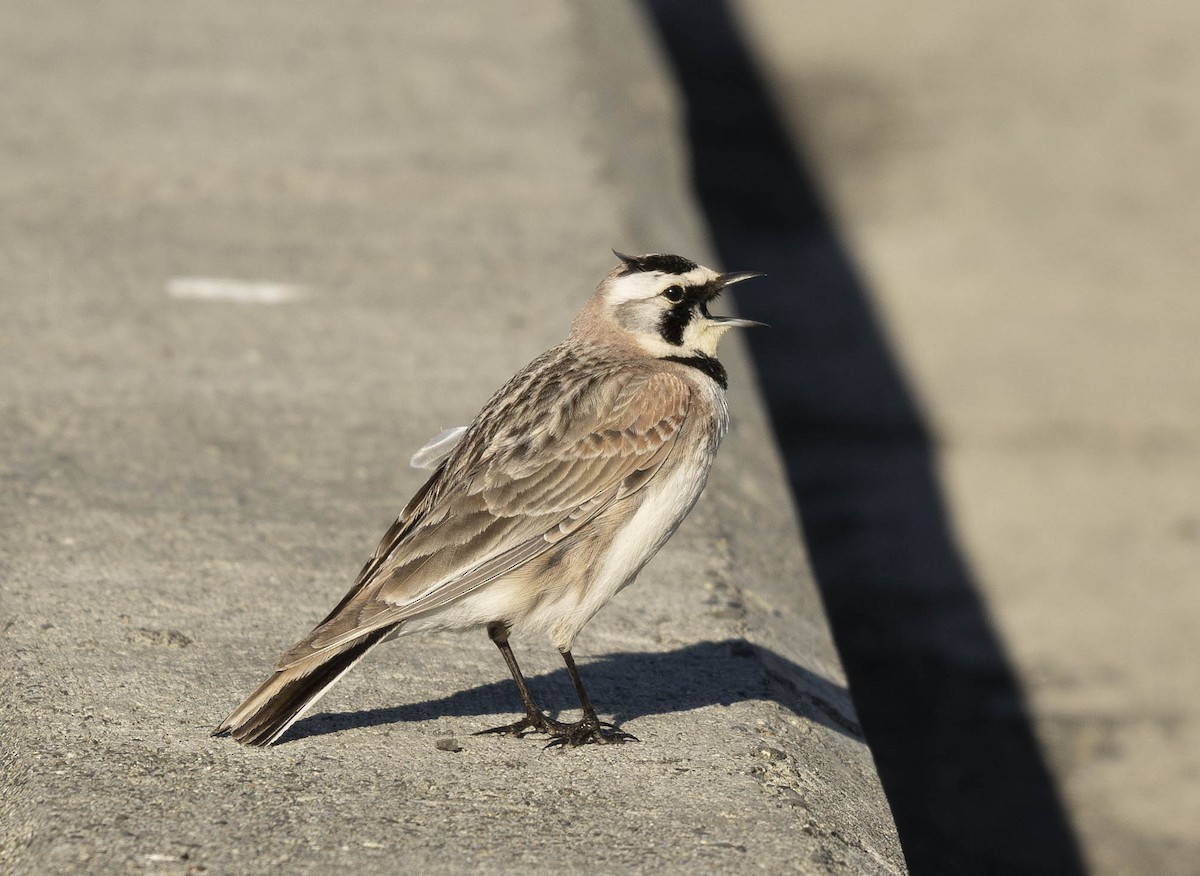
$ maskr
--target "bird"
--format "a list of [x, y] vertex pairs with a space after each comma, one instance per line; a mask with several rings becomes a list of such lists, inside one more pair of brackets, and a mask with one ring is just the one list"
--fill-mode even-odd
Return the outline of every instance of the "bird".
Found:
[[[271, 676], [211, 732], [251, 746], [267, 746], [277, 741], [330, 687], [380, 642], [418, 632], [483, 629], [497, 646], [515, 682], [526, 715], [513, 723], [479, 732], [518, 736], [550, 736], [549, 747], [632, 742], [636, 737], [597, 717], [570, 651], [578, 633], [597, 612], [632, 581], [678, 527], [699, 498], [728, 425], [727, 372], [716, 356], [718, 343], [729, 329], [762, 325], [752, 320], [710, 314], [708, 307], [727, 287], [762, 274], [720, 273], [681, 256], [659, 253], [632, 256], [613, 251], [620, 263], [606, 275], [576, 315], [566, 338], [524, 367], [490, 398], [469, 426], [443, 432], [413, 458], [435, 470], [387, 530], [351, 588], [323, 620], [276, 661]], [[574, 723], [551, 719], [534, 701], [508, 639], [545, 635], [560, 653], [583, 713]]]

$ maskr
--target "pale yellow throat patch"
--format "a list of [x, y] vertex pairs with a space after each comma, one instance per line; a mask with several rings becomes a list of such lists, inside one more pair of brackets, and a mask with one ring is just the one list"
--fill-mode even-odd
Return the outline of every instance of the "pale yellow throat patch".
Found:
[[689, 323], [684, 332], [683, 345], [688, 351], [715, 357], [718, 345], [723, 336], [732, 326], [728, 324], [703, 319]]

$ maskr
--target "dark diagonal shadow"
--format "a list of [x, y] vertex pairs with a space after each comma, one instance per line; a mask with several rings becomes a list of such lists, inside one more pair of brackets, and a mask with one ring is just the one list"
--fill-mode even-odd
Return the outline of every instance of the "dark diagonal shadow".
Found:
[[729, 269], [766, 271], [769, 278], [739, 298], [740, 312], [774, 327], [751, 336], [753, 356], [803, 520], [806, 539], [866, 735], [876, 759], [911, 870], [917, 874], [1082, 873], [1080, 851], [1034, 736], [1017, 681], [948, 526], [926, 427], [873, 314], [869, 297], [806, 169], [791, 143], [736, 23], [723, 0], [643, 0], [686, 100], [694, 184], [720, 257]]
[[[771, 662], [780, 661], [788, 683], [780, 682], [767, 671], [755, 648], [741, 640], [699, 643], [670, 652], [631, 652], [614, 654], [587, 661], [580, 668], [589, 694], [601, 714], [613, 714], [618, 725], [644, 716], [676, 713], [717, 704], [727, 705], [749, 699], [775, 700], [802, 717], [859, 740], [861, 735], [845, 688], [771, 653]], [[284, 737], [283, 742], [347, 729], [455, 716], [465, 717], [500, 716], [463, 729], [466, 733], [520, 718], [521, 708], [515, 685], [508, 679], [449, 694], [443, 698], [370, 710], [320, 714], [301, 721]], [[545, 710], [578, 711], [578, 701], [565, 669], [527, 679], [535, 699]]]

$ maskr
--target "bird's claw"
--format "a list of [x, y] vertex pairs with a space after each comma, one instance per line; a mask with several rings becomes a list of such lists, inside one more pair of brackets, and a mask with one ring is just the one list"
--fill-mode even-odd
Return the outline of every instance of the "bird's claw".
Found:
[[558, 736], [569, 731], [574, 725], [559, 722], [540, 714], [537, 718], [527, 716], [511, 724], [503, 725], [479, 731], [472, 735], [506, 735], [521, 738], [531, 733]]
[[640, 741], [633, 735], [619, 729], [609, 722], [602, 722], [592, 718], [585, 718], [573, 724], [565, 725], [564, 732], [552, 734], [556, 736], [543, 748], [547, 750], [553, 748], [577, 747], [586, 744], [616, 744]]
[[527, 716], [513, 723], [478, 731], [473, 735], [505, 735], [520, 738], [534, 733], [553, 737], [545, 748], [577, 747], [586, 744], [616, 744], [639, 740], [631, 734], [617, 728], [614, 724], [593, 718], [585, 718], [573, 723], [559, 722], [542, 715], [537, 718]]

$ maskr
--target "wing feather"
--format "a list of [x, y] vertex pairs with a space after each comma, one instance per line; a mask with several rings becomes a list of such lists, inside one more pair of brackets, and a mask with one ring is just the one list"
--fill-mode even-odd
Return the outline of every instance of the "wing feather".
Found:
[[692, 393], [686, 382], [671, 373], [631, 368], [587, 385], [587, 392], [563, 393], [562, 406], [547, 412], [544, 421], [505, 422], [502, 431], [489, 421], [490, 405], [392, 526], [340, 605], [305, 639], [280, 658], [276, 668], [286, 668], [328, 649], [339, 647], [378, 628], [436, 610], [517, 569], [577, 531], [616, 502], [642, 489], [667, 459], [687, 418]]

